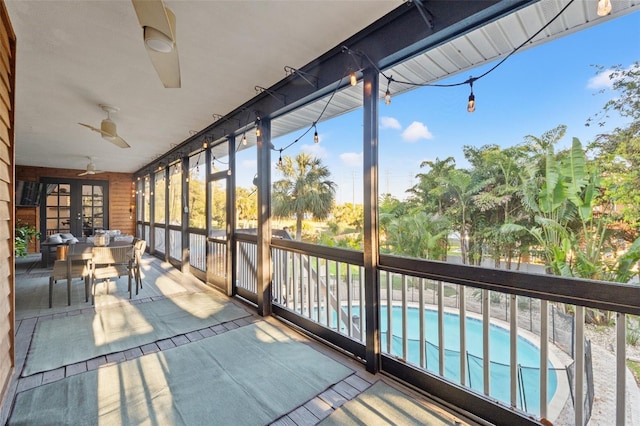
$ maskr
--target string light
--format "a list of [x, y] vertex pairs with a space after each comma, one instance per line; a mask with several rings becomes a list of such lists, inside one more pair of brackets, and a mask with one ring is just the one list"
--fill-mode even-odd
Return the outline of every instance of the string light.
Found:
[[475, 110], [475, 97], [473, 91], [473, 79], [472, 77], [469, 81], [471, 92], [468, 99], [467, 110], [469, 113], [473, 113]]
[[611, 1], [609, 0], [598, 0], [597, 7], [597, 15], [602, 17], [607, 15], [611, 13], [612, 8]]
[[261, 121], [260, 117], [257, 117], [255, 122], [256, 128], [256, 137], [258, 137], [258, 139], [261, 135], [261, 129], [260, 125]]
[[316, 126], [316, 123], [314, 123], [313, 126], [315, 130], [314, 135], [314, 143], [319, 143], [319, 137]]
[[247, 145], [247, 141], [246, 134], [243, 134], [242, 143], [242, 145], [246, 146]]
[[281, 168], [283, 165], [282, 157], [282, 153], [283, 149], [281, 148], [279, 151], [280, 155], [279, 153], [278, 167]]
[[385, 93], [385, 103], [386, 105], [390, 105], [391, 101], [391, 93], [389, 88], [391, 81], [393, 77], [391, 76], [386, 80], [388, 80], [387, 89]]
[[357, 76], [355, 72], [351, 72], [349, 76], [351, 86], [356, 86], [357, 82]]

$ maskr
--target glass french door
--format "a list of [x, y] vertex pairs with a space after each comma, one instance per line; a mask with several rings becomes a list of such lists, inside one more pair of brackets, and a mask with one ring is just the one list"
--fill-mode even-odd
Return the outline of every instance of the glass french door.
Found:
[[98, 230], [108, 229], [108, 181], [65, 179], [55, 179], [47, 178], [42, 179], [44, 195], [41, 199], [45, 200], [41, 205], [41, 229], [43, 237], [59, 233], [63, 234], [70, 233], [77, 237], [84, 237], [92, 235]]

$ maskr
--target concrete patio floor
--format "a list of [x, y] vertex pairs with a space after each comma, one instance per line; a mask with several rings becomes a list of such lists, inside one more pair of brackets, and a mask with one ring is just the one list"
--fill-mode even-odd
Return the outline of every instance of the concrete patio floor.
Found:
[[40, 268], [39, 255], [32, 255], [16, 260], [16, 367], [8, 398], [0, 413], [0, 423], [4, 424], [10, 419], [13, 403], [18, 393], [75, 375], [162, 351], [185, 345], [260, 321], [267, 321], [292, 337], [352, 369], [355, 373], [271, 423], [277, 425], [313, 425], [320, 422], [345, 403], [354, 398], [380, 380], [405, 393], [407, 397], [452, 420], [452, 424], [478, 424], [474, 419], [453, 411], [385, 376], [369, 374], [360, 363], [300, 333], [272, 317], [264, 318], [257, 315], [254, 307], [228, 297], [228, 303], [233, 303], [249, 312], [251, 316], [195, 331], [77, 363], [25, 377], [21, 376], [38, 322], [60, 317], [78, 315], [118, 304], [133, 304], [152, 303], [178, 294], [216, 291], [189, 275], [183, 274], [169, 264], [149, 255], [144, 257], [144, 283], [140, 293], [129, 301], [126, 276], [113, 282], [107, 295], [103, 284], [98, 285], [95, 308], [84, 301], [84, 286], [81, 280], [73, 280], [71, 306], [66, 305], [66, 284], [63, 280], [54, 287], [53, 309], [48, 308], [48, 278], [51, 270]]

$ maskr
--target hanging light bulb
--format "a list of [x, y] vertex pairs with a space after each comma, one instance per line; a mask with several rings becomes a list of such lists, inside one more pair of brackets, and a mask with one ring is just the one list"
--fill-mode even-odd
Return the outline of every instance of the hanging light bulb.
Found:
[[350, 82], [351, 86], [355, 86], [357, 83], [357, 76], [355, 72], [351, 72], [349, 78], [350, 78]]
[[471, 113], [475, 111], [475, 97], [473, 93], [473, 80], [472, 78], [469, 82], [471, 90], [471, 92], [468, 99], [467, 110], [470, 114]]
[[611, 0], [598, 0], [597, 7], [597, 15], [602, 17], [607, 15], [610, 14], [610, 13], [612, 9]]
[[207, 142], [205, 140], [202, 145], [203, 149], [206, 149], [208, 146]]
[[473, 93], [472, 92], [469, 96], [468, 101], [467, 110], [470, 114], [471, 113], [475, 111], [475, 97]]
[[280, 149], [280, 153], [278, 162], [277, 166], [281, 168], [283, 164], [282, 159], [282, 149]]
[[232, 175], [232, 173], [231, 169], [228, 169], [227, 171], [227, 175], [230, 176]]
[[256, 137], [258, 137], [258, 139], [261, 135], [261, 129], [260, 125], [261, 121], [260, 117], [257, 117], [255, 121], [256, 129]]
[[319, 137], [316, 126], [314, 123], [314, 130], [315, 128], [314, 137], [314, 143], [319, 143]]
[[246, 134], [243, 134], [242, 145], [245, 145], [246, 147], [247, 143]]
[[385, 95], [385, 103], [386, 105], [390, 105], [391, 101], [391, 93], [389, 89], [390, 84], [392, 77], [391, 75], [388, 79], [388, 83], [387, 88]]

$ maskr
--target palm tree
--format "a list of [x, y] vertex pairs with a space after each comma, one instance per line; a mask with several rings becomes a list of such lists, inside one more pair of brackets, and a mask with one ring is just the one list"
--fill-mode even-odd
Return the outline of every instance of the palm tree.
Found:
[[305, 153], [301, 153], [294, 158], [287, 156], [283, 157], [282, 164], [278, 167], [284, 178], [273, 183], [272, 202], [273, 214], [279, 217], [296, 216], [296, 239], [301, 241], [302, 221], [307, 212], [317, 219], [326, 219], [330, 213], [335, 197], [335, 189], [336, 185], [333, 181], [329, 180], [330, 172], [326, 166], [322, 165], [320, 160]]

